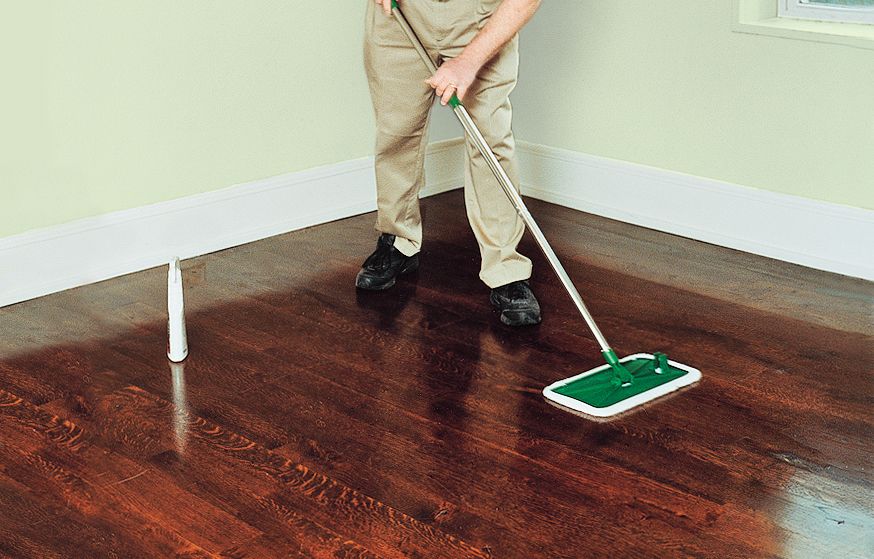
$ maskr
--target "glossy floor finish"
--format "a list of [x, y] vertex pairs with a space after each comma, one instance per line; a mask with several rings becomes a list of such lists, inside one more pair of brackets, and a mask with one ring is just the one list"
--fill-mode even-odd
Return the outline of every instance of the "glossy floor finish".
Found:
[[356, 293], [352, 278], [375, 241], [372, 214], [296, 232], [184, 262], [191, 356], [184, 365], [170, 366], [165, 357], [165, 269], [156, 269], [0, 309], [0, 557], [316, 557], [320, 558], [871, 557], [874, 546], [874, 347], [872, 284], [665, 235], [535, 201], [530, 206], [619, 355], [656, 350], [703, 370], [701, 383], [611, 423], [596, 423], [555, 408], [539, 395], [543, 385], [601, 364], [596, 344], [527, 236], [522, 248], [535, 259], [534, 284], [545, 318], [539, 327], [513, 331], [500, 325], [477, 278], [478, 251], [465, 219], [459, 191], [424, 200], [426, 238], [420, 273], [384, 293]]

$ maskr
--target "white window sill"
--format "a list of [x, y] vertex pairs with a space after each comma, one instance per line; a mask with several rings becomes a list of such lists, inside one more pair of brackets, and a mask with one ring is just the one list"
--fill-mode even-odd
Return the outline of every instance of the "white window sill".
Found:
[[776, 16], [776, 2], [772, 0], [735, 0], [735, 18], [733, 29], [736, 32], [779, 37], [800, 40], [841, 44], [858, 48], [874, 50], [874, 25], [794, 19]]

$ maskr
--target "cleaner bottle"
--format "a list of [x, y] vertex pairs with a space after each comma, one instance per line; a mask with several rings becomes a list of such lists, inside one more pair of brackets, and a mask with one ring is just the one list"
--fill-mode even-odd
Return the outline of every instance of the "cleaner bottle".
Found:
[[188, 355], [188, 346], [184, 314], [183, 283], [179, 257], [175, 257], [169, 264], [168, 277], [168, 339], [167, 354], [170, 361], [178, 363], [184, 361]]

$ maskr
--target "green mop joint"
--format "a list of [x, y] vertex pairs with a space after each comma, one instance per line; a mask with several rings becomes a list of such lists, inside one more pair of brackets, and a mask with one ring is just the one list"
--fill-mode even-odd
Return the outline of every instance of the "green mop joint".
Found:
[[610, 349], [602, 352], [602, 354], [614, 373], [612, 383], [617, 386], [626, 385], [633, 382], [633, 377], [626, 367], [621, 364], [614, 350]]
[[621, 359], [611, 349], [602, 352], [607, 364], [573, 377], [556, 382], [544, 389], [544, 394], [548, 399], [566, 407], [594, 416], [605, 417], [617, 414], [697, 381], [701, 376], [698, 370], [669, 360], [664, 353], [646, 354], [637, 354]]

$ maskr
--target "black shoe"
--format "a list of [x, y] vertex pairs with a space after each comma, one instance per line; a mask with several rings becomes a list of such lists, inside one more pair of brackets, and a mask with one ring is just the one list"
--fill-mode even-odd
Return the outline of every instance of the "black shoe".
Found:
[[394, 247], [395, 235], [381, 234], [378, 240], [376, 251], [369, 256], [364, 263], [356, 278], [356, 287], [367, 290], [383, 290], [392, 287], [395, 283], [397, 276], [415, 271], [418, 267], [418, 255], [406, 256]]
[[527, 281], [517, 281], [492, 289], [490, 299], [492, 305], [501, 311], [500, 321], [510, 326], [521, 326], [538, 324], [541, 320], [541, 313], [539, 304], [529, 285]]

